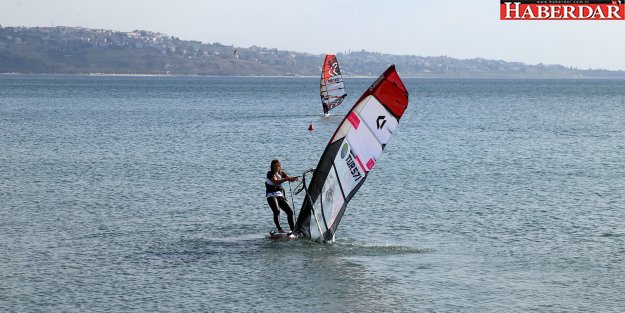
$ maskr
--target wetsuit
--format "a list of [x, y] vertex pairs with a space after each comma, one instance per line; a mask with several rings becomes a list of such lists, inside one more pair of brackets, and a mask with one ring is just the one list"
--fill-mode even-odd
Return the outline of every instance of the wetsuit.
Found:
[[265, 183], [266, 191], [266, 198], [269, 205], [273, 212], [274, 222], [278, 230], [282, 230], [280, 223], [280, 207], [286, 214], [291, 232], [294, 228], [294, 217], [293, 210], [286, 199], [284, 189], [281, 184], [274, 184], [271, 178], [278, 179], [282, 179], [288, 175], [282, 171], [278, 172], [268, 171], [266, 177]]

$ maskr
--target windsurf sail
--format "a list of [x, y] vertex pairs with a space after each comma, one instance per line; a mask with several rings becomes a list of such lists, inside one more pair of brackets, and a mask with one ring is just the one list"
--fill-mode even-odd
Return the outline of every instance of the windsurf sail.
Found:
[[335, 107], [341, 104], [347, 95], [339, 65], [335, 55], [329, 54], [326, 55], [322, 69], [320, 85], [320, 92], [323, 111], [326, 114]]
[[319, 161], [308, 186], [304, 183], [306, 194], [296, 224], [296, 230], [301, 236], [320, 242], [334, 240], [334, 235], [348, 203], [360, 188], [379, 159], [385, 147], [396, 128], [408, 104], [408, 93], [393, 64], [369, 87], [347, 114], [331, 138]]

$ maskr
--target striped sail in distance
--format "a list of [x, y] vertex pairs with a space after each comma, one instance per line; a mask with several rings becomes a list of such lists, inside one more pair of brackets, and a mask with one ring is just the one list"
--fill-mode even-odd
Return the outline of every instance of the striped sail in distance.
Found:
[[345, 88], [339, 65], [335, 55], [330, 54], [326, 55], [322, 69], [320, 84], [320, 95], [324, 114], [328, 114], [330, 110], [341, 104], [347, 95]]

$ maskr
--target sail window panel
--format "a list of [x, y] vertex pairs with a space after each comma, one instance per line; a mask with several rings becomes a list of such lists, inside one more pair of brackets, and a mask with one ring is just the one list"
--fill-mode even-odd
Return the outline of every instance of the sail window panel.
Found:
[[360, 110], [359, 115], [364, 122], [373, 133], [381, 144], [386, 145], [389, 141], [391, 136], [397, 127], [398, 125], [398, 120], [374, 97], [368, 97], [365, 104]]
[[[367, 126], [363, 123], [361, 119], [355, 115], [348, 117], [349, 120], [351, 118], [350, 124], [354, 125], [348, 132], [346, 138], [352, 149], [355, 158], [366, 171], [369, 171], [374, 165], [376, 160], [381, 156], [383, 147], [375, 136]], [[357, 118], [359, 122], [355, 122]]]
[[325, 219], [325, 224], [321, 224], [323, 225], [322, 229], [325, 229], [325, 226], [330, 227], [334, 222], [344, 202], [344, 199], [340, 189], [338, 179], [335, 174], [334, 170], [331, 170], [325, 182], [321, 192], [320, 198], [322, 202], [323, 212], [323, 216]]
[[311, 215], [309, 223], [309, 227], [311, 238], [316, 240], [317, 238], [321, 237], [323, 232], [327, 231], [324, 224], [322, 215], [321, 202], [317, 201], [313, 206], [314, 210]]
[[346, 94], [342, 80], [341, 80], [337, 83], [329, 84], [323, 87], [322, 95], [330, 97], [329, 101], [333, 101], [337, 99], [340, 99]]
[[345, 92], [342, 86], [335, 85], [331, 85], [327, 92], [328, 96], [338, 98], [342, 97], [345, 93]]

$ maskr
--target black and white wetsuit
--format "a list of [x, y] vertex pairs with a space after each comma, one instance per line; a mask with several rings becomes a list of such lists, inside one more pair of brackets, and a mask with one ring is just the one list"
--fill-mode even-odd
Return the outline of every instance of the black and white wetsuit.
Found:
[[266, 197], [268, 203], [273, 212], [274, 222], [278, 230], [282, 230], [280, 223], [280, 209], [282, 209], [287, 215], [289, 226], [292, 232], [294, 229], [294, 216], [293, 211], [286, 199], [285, 191], [281, 184], [275, 184], [271, 179], [280, 180], [288, 175], [282, 171], [278, 172], [268, 171], [265, 179]]

